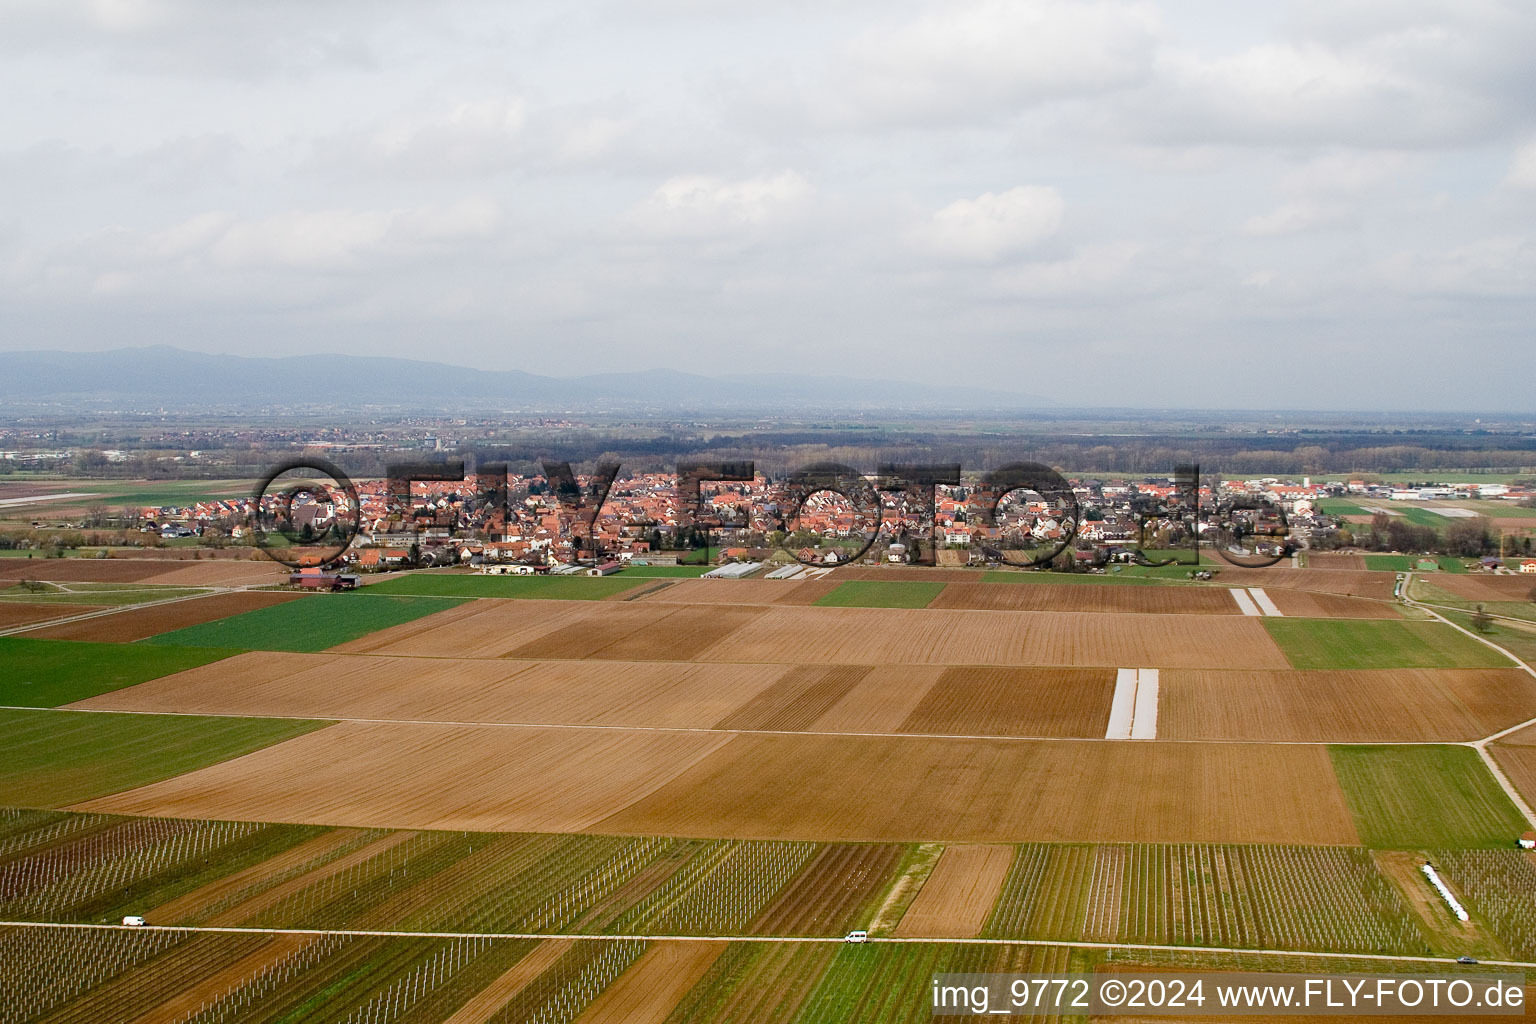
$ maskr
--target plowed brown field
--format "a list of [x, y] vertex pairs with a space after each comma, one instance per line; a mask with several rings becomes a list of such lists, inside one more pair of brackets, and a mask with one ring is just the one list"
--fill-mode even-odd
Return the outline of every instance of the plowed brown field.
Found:
[[598, 996], [576, 1020], [581, 1024], [660, 1024], [665, 1021], [680, 999], [696, 984], [725, 950], [725, 944], [716, 942], [659, 941], [651, 944], [636, 962]]
[[999, 612], [982, 615], [967, 611], [924, 609], [772, 608], [698, 656], [706, 661], [871, 664], [988, 664], [1045, 666], [1285, 668], [1288, 664], [1258, 620], [1240, 616], [1167, 616], [1124, 613]]
[[1366, 570], [1364, 555], [1357, 553], [1327, 552], [1310, 552], [1306, 554], [1307, 568], [1351, 570]]
[[342, 723], [208, 768], [80, 805], [76, 809], [140, 815], [482, 831], [557, 831], [830, 841], [1270, 842], [1353, 845], [1359, 842], [1324, 746], [940, 739], [911, 737], [848, 738], [762, 734], [620, 732], [573, 729]]
[[696, 664], [584, 662], [513, 662], [502, 660], [430, 659], [255, 652], [90, 698], [73, 706], [103, 710], [452, 722], [617, 725], [656, 728], [706, 728], [774, 685], [791, 667], [774, 665], [738, 666]]
[[1399, 669], [1362, 671], [1198, 671], [1166, 670], [1161, 673], [1158, 731], [1159, 738], [1339, 742], [1471, 741], [1536, 716], [1536, 679], [1517, 669]]
[[1315, 618], [1402, 618], [1395, 605], [1380, 601], [1331, 594], [1315, 593], [1293, 590], [1263, 588], [1273, 602], [1284, 616]]
[[387, 628], [333, 648], [336, 652], [459, 658], [498, 658], [538, 637], [584, 622], [599, 620], [616, 610], [616, 606], [598, 602], [510, 600], [479, 600], [457, 605], [402, 625]]
[[1439, 574], [1432, 577], [1433, 585], [1467, 600], [1488, 602], [1529, 600], [1532, 591], [1536, 589], [1536, 576], [1528, 575], [1512, 576]]
[[729, 741], [730, 734], [633, 732], [476, 726], [343, 723], [211, 767], [81, 805], [79, 809], [144, 815], [483, 831], [588, 832], [611, 813], [652, 791]]
[[899, 728], [899, 732], [932, 734], [1103, 738], [1117, 674], [1111, 669], [976, 667], [949, 667]]
[[1021, 841], [1261, 842], [1351, 844], [1359, 842], [1324, 746], [886, 738], [758, 735], [740, 736], [658, 790], [595, 826], [602, 832], [854, 841], [930, 841], [987, 843]]
[[185, 564], [148, 578], [146, 582], [162, 585], [201, 586], [232, 586], [265, 585], [286, 582], [290, 572], [288, 568], [272, 561], [264, 559], [259, 561], [210, 560]]
[[946, 670], [940, 666], [903, 665], [899, 666], [877, 666], [860, 680], [845, 697], [813, 723], [812, 728], [819, 731], [892, 733], [896, 732]]
[[964, 583], [948, 585], [928, 607], [933, 608], [1032, 611], [1093, 612], [1128, 612], [1182, 614], [1239, 614], [1239, 609], [1226, 589], [1183, 586], [1138, 586], [1042, 584]]
[[872, 669], [865, 666], [799, 666], [788, 671], [775, 683], [717, 722], [716, 728], [747, 730], [808, 730], [820, 717], [846, 697]]
[[42, 628], [29, 632], [29, 636], [68, 640], [130, 642], [173, 630], [212, 621], [301, 598], [303, 594], [274, 591], [245, 591], [219, 594], [152, 607], [130, 607], [114, 614], [84, 621]]
[[136, 560], [104, 559], [37, 558], [33, 559], [8, 559], [0, 568], [0, 575], [7, 579], [34, 579], [67, 582], [99, 582], [114, 583], [147, 581], [151, 577], [180, 567], [181, 563]]
[[[99, 606], [70, 605], [65, 604], [0, 602], [0, 629], [12, 628], [30, 623], [47, 621], [102, 610]], [[42, 632], [28, 635], [47, 635]]]
[[1239, 567], [1223, 563], [1216, 578], [1218, 583], [1228, 586], [1261, 587], [1267, 590], [1288, 589], [1387, 600], [1392, 599], [1395, 580], [1395, 573], [1328, 569], [1294, 569], [1281, 565], [1257, 569]]
[[940, 938], [969, 938], [979, 934], [996, 902], [1013, 860], [1014, 848], [1010, 846], [982, 845], [953, 845], [945, 848], [938, 862], [899, 924], [896, 934], [905, 937]]

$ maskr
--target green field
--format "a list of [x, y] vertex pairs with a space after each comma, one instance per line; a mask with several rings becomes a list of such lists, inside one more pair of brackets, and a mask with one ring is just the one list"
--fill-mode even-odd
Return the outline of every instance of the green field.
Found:
[[534, 576], [486, 576], [457, 573], [415, 573], [368, 586], [369, 594], [396, 594], [441, 597], [561, 600], [601, 600], [640, 586], [644, 580], [640, 577]]
[[[1422, 560], [1419, 556], [1399, 555], [1369, 554], [1363, 556], [1367, 569], [1373, 571], [1387, 571], [1404, 572], [1417, 571], [1418, 562]], [[1424, 556], [1431, 558], [1438, 566], [1440, 571], [1458, 574], [1465, 574], [1467, 570], [1462, 559], [1449, 556]]]
[[195, 770], [306, 733], [330, 723], [320, 721], [97, 713], [76, 711], [0, 709], [0, 725], [7, 738], [0, 750], [0, 790], [10, 805], [52, 807], [99, 797]]
[[[1513, 624], [1495, 623], [1482, 636], [1508, 650], [1515, 656], [1531, 666], [1536, 666], [1536, 630], [1524, 628]], [[1443, 617], [1471, 631], [1471, 612], [1442, 611]]]
[[846, 581], [815, 602], [818, 607], [924, 608], [944, 589], [944, 584], [939, 582], [893, 580], [889, 581]]
[[421, 597], [387, 597], [361, 593], [342, 593], [308, 597], [173, 631], [144, 640], [140, 644], [304, 652], [318, 651], [452, 607], [460, 602]]
[[6, 666], [0, 677], [0, 705], [16, 707], [54, 707], [221, 660], [240, 652], [235, 650], [206, 648], [179, 648], [10, 637], [0, 637], [0, 659]]
[[1507, 847], [1530, 826], [1497, 784], [1475, 751], [1468, 747], [1445, 745], [1408, 746], [1330, 746], [1330, 757], [1364, 845], [1377, 848], [1470, 847]]
[[1294, 668], [1301, 670], [1329, 669], [1452, 668], [1509, 667], [1510, 661], [1497, 652], [1439, 622], [1425, 621], [1271, 618], [1261, 620]]
[[1362, 516], [1370, 514], [1363, 508], [1348, 499], [1338, 499], [1331, 498], [1320, 500], [1316, 502], [1317, 509], [1325, 514], [1337, 516], [1350, 515], [1358, 515]]

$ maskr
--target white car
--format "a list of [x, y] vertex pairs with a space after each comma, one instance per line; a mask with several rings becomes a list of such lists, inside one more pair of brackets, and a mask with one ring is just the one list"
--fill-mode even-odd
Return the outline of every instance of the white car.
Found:
[[845, 938], [845, 942], [850, 943], [863, 943], [868, 941], [869, 936], [867, 930], [855, 930], [849, 932]]
[[144, 917], [136, 915], [122, 917], [122, 925], [129, 927], [142, 927], [146, 925], [146, 921]]

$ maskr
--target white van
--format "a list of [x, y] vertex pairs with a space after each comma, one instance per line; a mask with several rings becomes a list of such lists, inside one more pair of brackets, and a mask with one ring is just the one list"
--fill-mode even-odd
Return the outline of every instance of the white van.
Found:
[[122, 917], [122, 925], [129, 927], [142, 927], [146, 925], [145, 917], [134, 915]]
[[863, 943], [868, 941], [869, 936], [867, 930], [855, 930], [849, 932], [845, 938], [845, 942], [850, 943]]

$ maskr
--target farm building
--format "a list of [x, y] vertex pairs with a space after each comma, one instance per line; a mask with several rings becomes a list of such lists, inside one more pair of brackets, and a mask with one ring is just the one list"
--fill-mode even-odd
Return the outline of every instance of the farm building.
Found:
[[1520, 564], [1520, 572], [1528, 574], [1536, 574], [1536, 560], [1527, 559]]
[[608, 561], [586, 569], [586, 575], [590, 577], [596, 577], [609, 576], [618, 572], [623, 566], [621, 562], [617, 561]]

